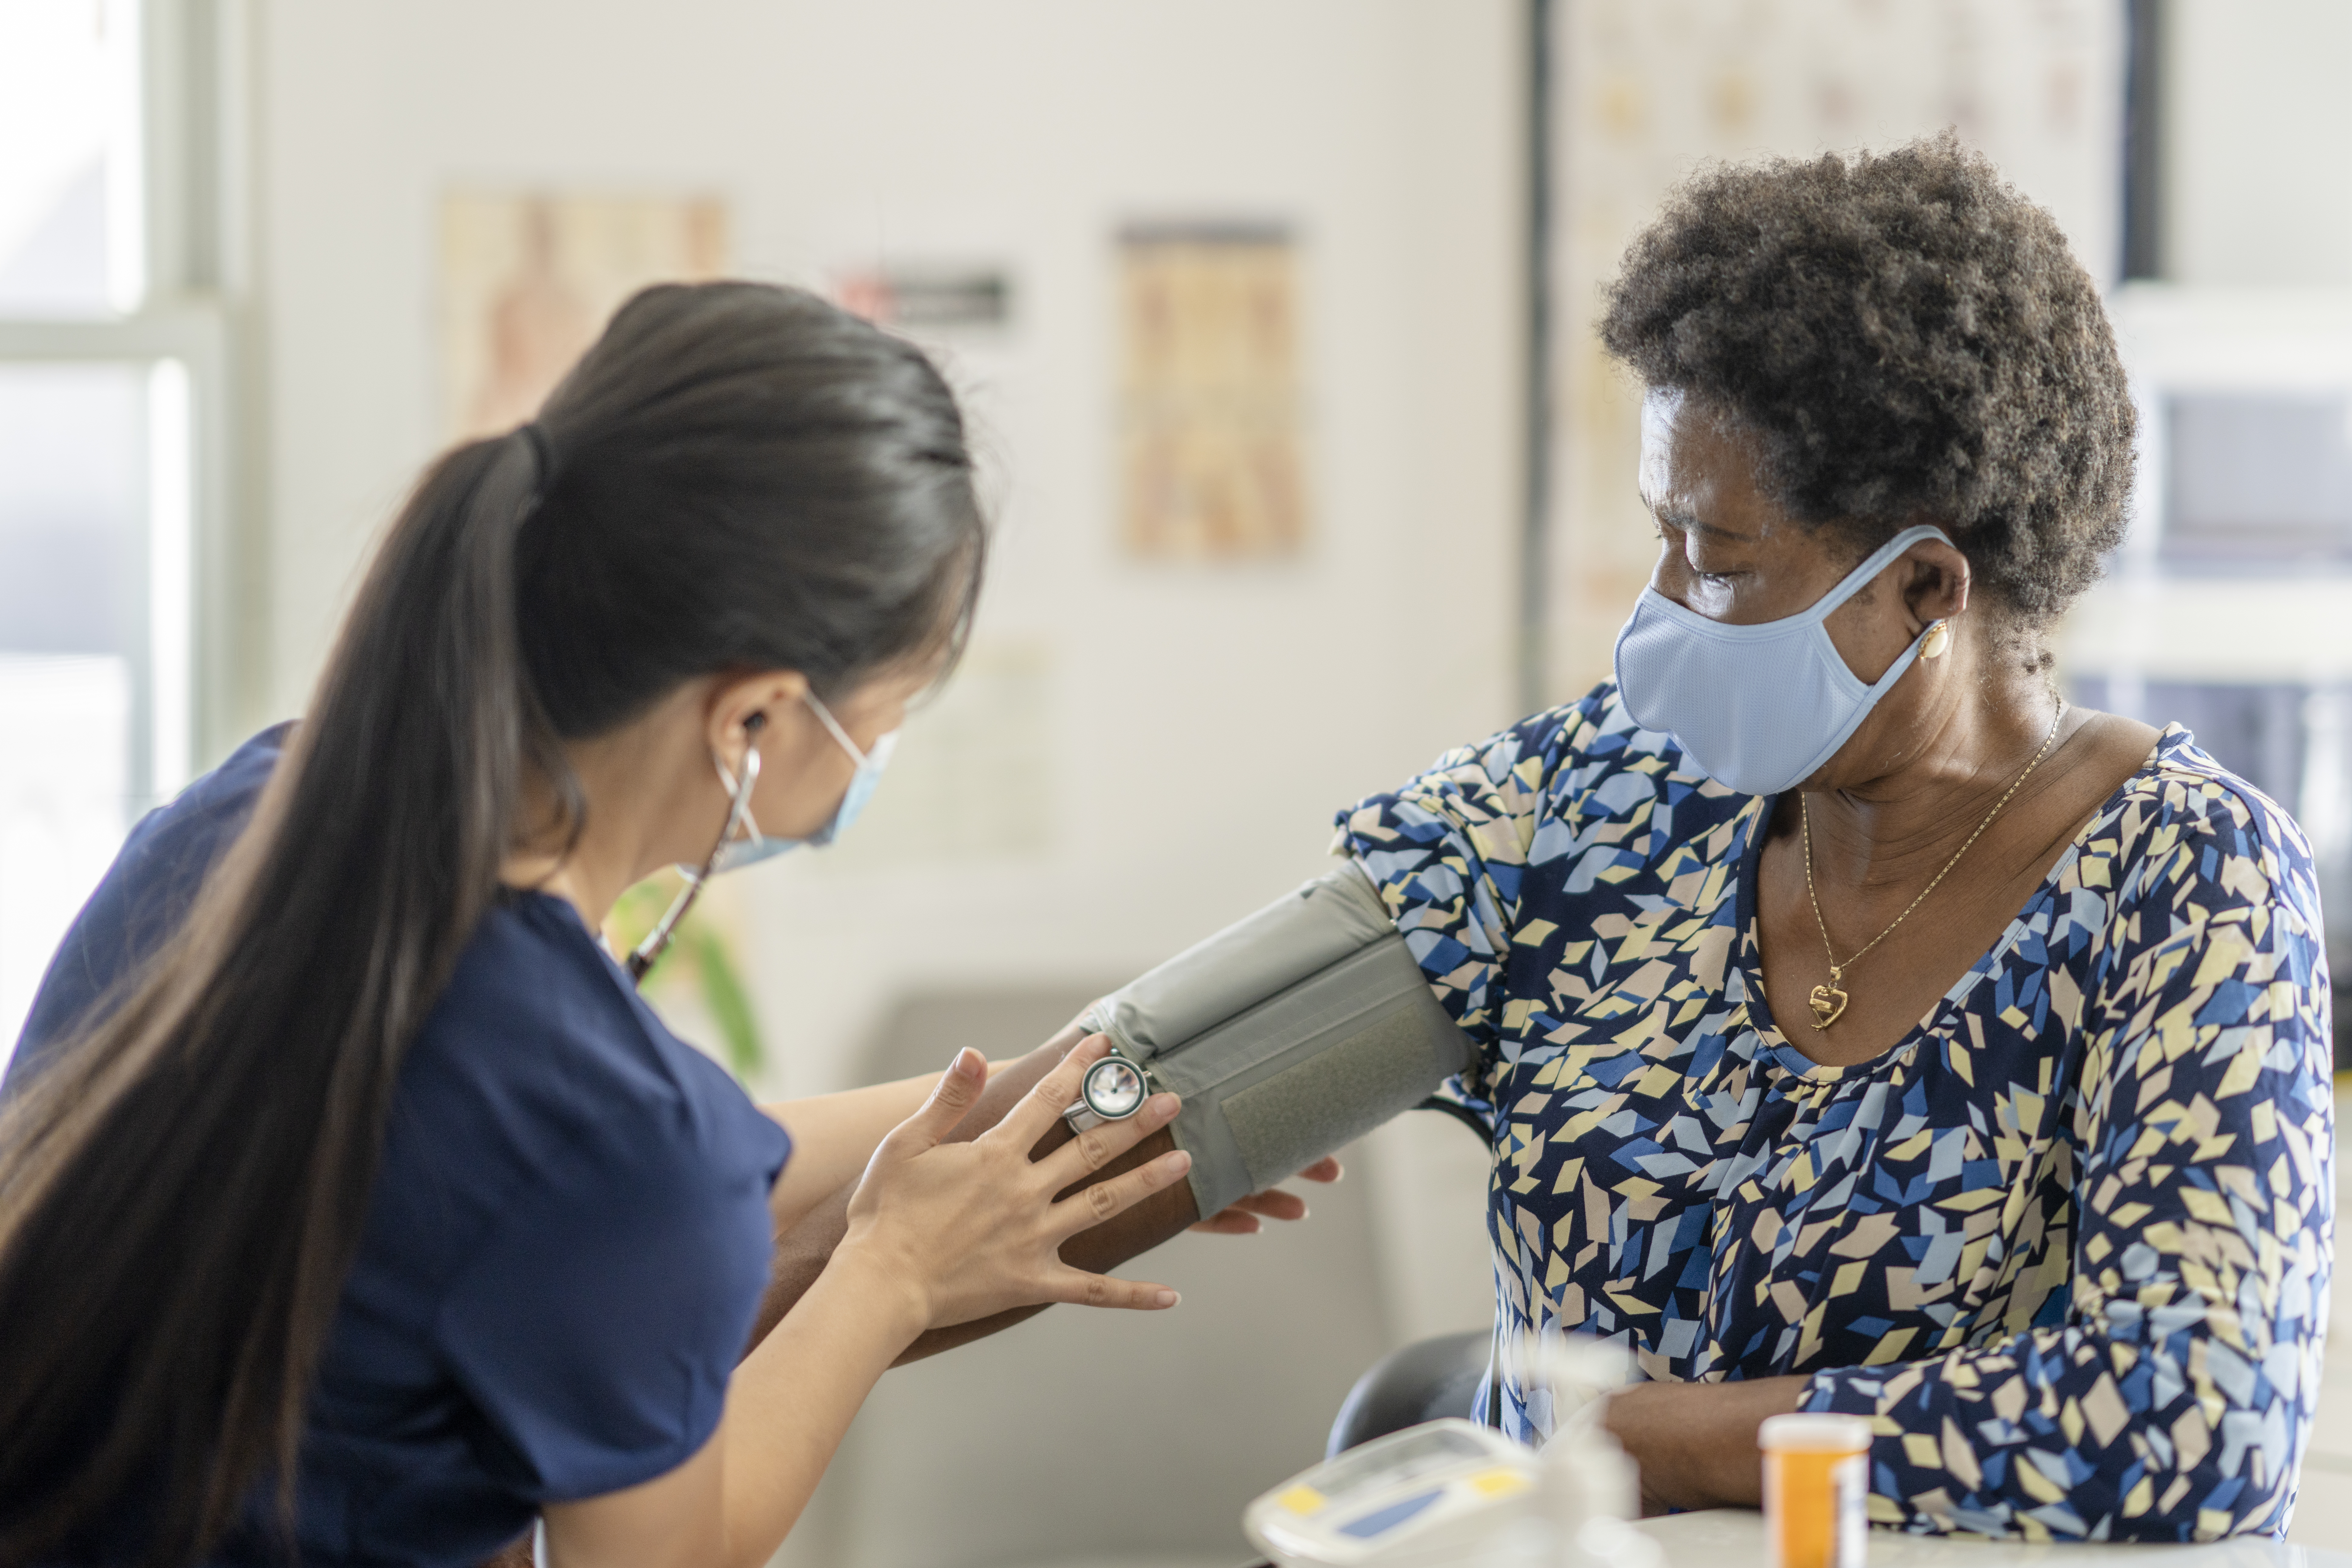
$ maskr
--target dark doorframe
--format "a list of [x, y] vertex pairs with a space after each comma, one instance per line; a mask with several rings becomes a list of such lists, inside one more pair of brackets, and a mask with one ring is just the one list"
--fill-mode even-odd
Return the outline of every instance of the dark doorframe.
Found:
[[2127, 0], [2126, 17], [2121, 278], [2126, 280], [2163, 278], [2163, 52], [2167, 0]]
[[1555, 29], [1555, 0], [1527, 0], [1525, 18], [1525, 121], [1526, 185], [1524, 461], [1521, 522], [1517, 555], [1517, 613], [1515, 695], [1520, 715], [1543, 707], [1547, 698], [1549, 534], [1555, 481], [1553, 299]]

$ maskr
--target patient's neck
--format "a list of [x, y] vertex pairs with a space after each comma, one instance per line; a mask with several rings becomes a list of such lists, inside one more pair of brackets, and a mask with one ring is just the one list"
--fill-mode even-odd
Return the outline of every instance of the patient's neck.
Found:
[[1884, 885], [1917, 886], [1958, 851], [2031, 764], [2033, 771], [2003, 809], [2004, 816], [2048, 786], [2065, 770], [2059, 755], [2081, 715], [2060, 719], [2061, 700], [2040, 670], [1979, 636], [1955, 638], [1946, 669], [1915, 669], [1871, 716], [1830, 767], [1805, 784], [1818, 877], [1863, 889]]

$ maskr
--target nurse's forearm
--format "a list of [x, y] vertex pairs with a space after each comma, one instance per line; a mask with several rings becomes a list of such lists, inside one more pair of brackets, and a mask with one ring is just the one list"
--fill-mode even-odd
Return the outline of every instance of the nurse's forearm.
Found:
[[698, 1452], [671, 1470], [645, 1483], [579, 1500], [548, 1504], [542, 1510], [548, 1559], [554, 1568], [643, 1568], [649, 1564], [695, 1564], [698, 1568], [753, 1568], [768, 1561], [801, 1513], [851, 1421], [894, 1354], [922, 1322], [923, 1293], [897, 1273], [862, 1259], [852, 1247], [813, 1288], [801, 1310], [755, 1351], [730, 1378], [719, 1429]]
[[[917, 1110], [939, 1079], [933, 1073], [845, 1091], [761, 1106], [761, 1110], [783, 1126], [793, 1138], [793, 1153], [772, 1194], [771, 1205], [777, 1231], [785, 1232], [819, 1205], [858, 1179], [881, 1140]], [[1018, 1059], [1037, 1068], [1028, 1076], [1031, 1084], [1069, 1048], [1066, 1044], [1041, 1063], [1039, 1051]], [[1002, 1116], [1026, 1089], [1008, 1098], [998, 1096], [995, 1116]], [[992, 1066], [992, 1079], [1013, 1064]], [[995, 1123], [993, 1115], [982, 1126]]]
[[[856, 1168], [841, 1176], [831, 1191], [806, 1206], [796, 1223], [778, 1226], [770, 1283], [754, 1328], [751, 1343], [757, 1345], [818, 1279], [845, 1231], [848, 1203], [865, 1163], [861, 1160]], [[1086, 1036], [1075, 1020], [1034, 1051], [996, 1069], [975, 1106], [951, 1135], [954, 1141], [966, 1141], [993, 1126]]]

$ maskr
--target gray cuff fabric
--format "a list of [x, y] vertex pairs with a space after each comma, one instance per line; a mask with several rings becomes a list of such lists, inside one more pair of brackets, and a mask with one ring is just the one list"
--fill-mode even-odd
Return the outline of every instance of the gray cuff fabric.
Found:
[[1172, 1129], [1177, 1143], [1193, 1155], [1191, 1183], [1202, 1217], [1277, 1183], [1424, 1099], [1471, 1061], [1471, 1044], [1437, 1002], [1370, 879], [1351, 860], [1146, 973], [1087, 1011], [1087, 1027], [1107, 1033], [1126, 1054], [1150, 1064], [1161, 1087], [1181, 1095], [1185, 1103]]

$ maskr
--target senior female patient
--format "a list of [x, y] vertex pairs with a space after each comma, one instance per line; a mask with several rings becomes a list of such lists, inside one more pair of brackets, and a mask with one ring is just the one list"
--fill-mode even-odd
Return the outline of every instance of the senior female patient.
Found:
[[[302, 722], [266, 732], [139, 828], [51, 970], [0, 1119], [0, 1563], [474, 1563], [540, 1514], [555, 1564], [761, 1563], [775, 1550], [873, 1381], [921, 1334], [1049, 1300], [1165, 1308], [1174, 1292], [1078, 1269], [1056, 1256], [1072, 1237], [1180, 1181], [1188, 1158], [1169, 1153], [1068, 1196], [1176, 1110], [1165, 1095], [1144, 1116], [1030, 1158], [1101, 1043], [1079, 1044], [987, 1133], [953, 1143], [988, 1075], [969, 1049], [941, 1075], [789, 1107], [793, 1136], [648, 1012], [593, 933], [623, 889], [670, 863], [712, 873], [844, 831], [871, 792], [907, 701], [951, 664], [979, 586], [985, 539], [954, 399], [920, 353], [803, 293], [742, 283], [651, 289], [628, 303], [531, 426], [457, 448], [433, 466], [381, 545]], [[785, 1319], [744, 1355], [770, 1276], [771, 1229], [823, 1208], [839, 1238]]]
[[[1629, 1344], [1651, 1380], [1619, 1396], [1612, 1417], [1654, 1507], [1755, 1502], [1759, 1419], [1801, 1408], [1875, 1416], [1871, 1517], [1921, 1531], [2179, 1540], [2284, 1529], [2310, 1422], [2329, 1263], [2329, 1000], [2308, 848], [2280, 809], [2172, 730], [2068, 707], [2051, 688], [2051, 628], [2121, 536], [2135, 422], [2099, 296], [2051, 220], [1948, 138], [1875, 156], [1717, 169], [1688, 184], [1632, 247], [1607, 301], [1602, 340], [1646, 382], [1640, 481], [1662, 542], [1654, 578], [1619, 638], [1615, 682], [1466, 749], [1342, 816], [1342, 842], [1374, 876], [1433, 985], [1479, 1048], [1463, 1088], [1491, 1117], [1497, 1153], [1490, 1216], [1506, 1326], [1591, 1331]], [[1524, 1432], [1549, 1415], [1507, 1381], [1506, 1425]]]

